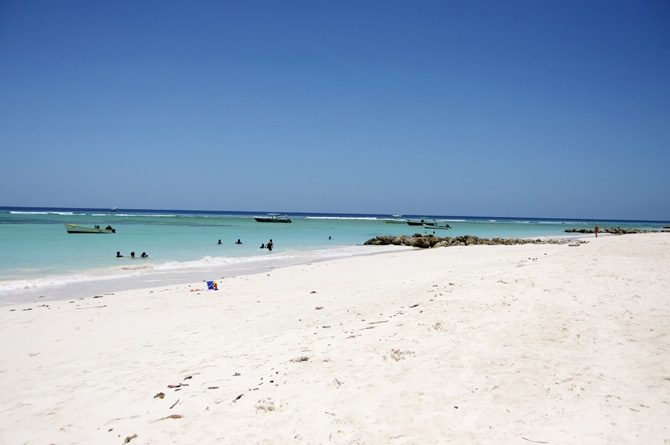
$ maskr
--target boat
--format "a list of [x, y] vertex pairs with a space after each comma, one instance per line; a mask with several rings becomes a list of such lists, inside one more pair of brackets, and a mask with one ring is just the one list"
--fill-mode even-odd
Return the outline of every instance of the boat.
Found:
[[426, 220], [424, 219], [417, 220], [409, 219], [410, 220], [406, 220], [406, 223], [411, 226], [423, 226], [426, 222]]
[[449, 229], [452, 227], [444, 221], [438, 221], [434, 219], [421, 219], [419, 220], [407, 220], [407, 224], [411, 226], [421, 226], [425, 228], [442, 229]]
[[387, 219], [383, 220], [387, 223], [405, 224], [407, 221], [406, 219], [402, 219], [402, 214], [394, 214], [392, 219]]
[[441, 229], [451, 229], [451, 226], [448, 224], [443, 222], [439, 222], [435, 221], [437, 222], [424, 223], [424, 228]]
[[96, 225], [93, 227], [74, 225], [76, 224], [64, 224], [65, 228], [68, 233], [102, 233], [100, 234], [109, 233], [115, 233], [116, 231], [109, 225], [105, 228], [101, 228], [100, 226]]
[[291, 219], [286, 215], [283, 215], [275, 213], [271, 213], [266, 216], [255, 216], [254, 219], [258, 222], [283, 223], [292, 223]]

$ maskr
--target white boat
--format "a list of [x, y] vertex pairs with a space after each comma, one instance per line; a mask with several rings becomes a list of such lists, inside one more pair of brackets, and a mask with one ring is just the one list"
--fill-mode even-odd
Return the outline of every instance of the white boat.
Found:
[[424, 224], [424, 228], [441, 229], [451, 229], [451, 227], [449, 224], [442, 222], [430, 222]]
[[425, 225], [427, 220], [422, 218], [423, 219], [417, 220], [411, 220], [413, 219], [406, 220], [406, 223], [411, 226], [421, 226]]
[[451, 229], [451, 226], [447, 223], [443, 221], [439, 221], [434, 219], [429, 219], [427, 220], [423, 220], [423, 224], [424, 228], [443, 229]]
[[283, 223], [292, 223], [291, 219], [286, 215], [283, 215], [275, 213], [271, 213], [266, 216], [255, 216], [254, 219], [258, 222]]
[[391, 216], [393, 216], [393, 219], [387, 219], [383, 220], [387, 223], [405, 224], [407, 221], [406, 219], [402, 219], [402, 214], [395, 214]]
[[115, 233], [115, 229], [108, 225], [106, 228], [100, 228], [100, 226], [89, 227], [87, 226], [81, 226], [73, 224], [64, 224], [65, 228], [68, 233]]

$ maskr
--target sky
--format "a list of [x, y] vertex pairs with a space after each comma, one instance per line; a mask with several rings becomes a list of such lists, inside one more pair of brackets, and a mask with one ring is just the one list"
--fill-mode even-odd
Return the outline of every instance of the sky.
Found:
[[651, 220], [670, 221], [670, 3], [664, 0], [354, 1], [93, 1], [1, 0], [0, 5], [0, 206], [24, 206], [244, 211], [354, 213]]

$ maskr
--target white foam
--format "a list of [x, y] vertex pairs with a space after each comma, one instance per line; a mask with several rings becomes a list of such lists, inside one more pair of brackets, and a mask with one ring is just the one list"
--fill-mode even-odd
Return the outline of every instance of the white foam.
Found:
[[242, 257], [215, 257], [207, 256], [201, 259], [192, 261], [176, 261], [161, 263], [148, 262], [144, 263], [91, 270], [81, 273], [46, 276], [34, 279], [22, 279], [0, 281], [0, 304], [7, 304], [21, 300], [28, 300], [42, 293], [46, 294], [48, 299], [59, 299], [74, 298], [96, 294], [139, 288], [152, 287], [157, 283], [172, 284], [193, 282], [225, 275], [241, 275], [270, 270], [274, 268], [360, 255], [366, 255], [407, 248], [403, 246], [367, 246], [360, 245], [347, 247], [308, 251], [289, 251], [273, 254]]
[[174, 218], [178, 216], [174, 214], [134, 214], [114, 213], [110, 213], [108, 214], [104, 214], [107, 215], [117, 217], [167, 217]]
[[[355, 220], [374, 221], [378, 221], [379, 219], [380, 218], [372, 217], [350, 217], [328, 216], [309, 216], [304, 218], [305, 219], [318, 220]], [[390, 218], [386, 218], [384, 219], [388, 219]]]
[[72, 212], [67, 212], [45, 211], [11, 211], [8, 213], [12, 214], [16, 214], [37, 215], [73, 215], [76, 213]]

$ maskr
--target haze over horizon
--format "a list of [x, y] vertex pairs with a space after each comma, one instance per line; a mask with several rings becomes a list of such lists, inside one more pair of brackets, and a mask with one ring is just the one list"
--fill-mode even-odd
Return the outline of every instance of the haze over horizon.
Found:
[[6, 0], [0, 6], [0, 206], [255, 211], [557, 218], [670, 221], [670, 201], [666, 193], [670, 160], [670, 3], [663, 1], [536, 2], [531, 0], [455, 2], [275, 2], [157, 1], [100, 3], [77, 0], [66, 2]]

